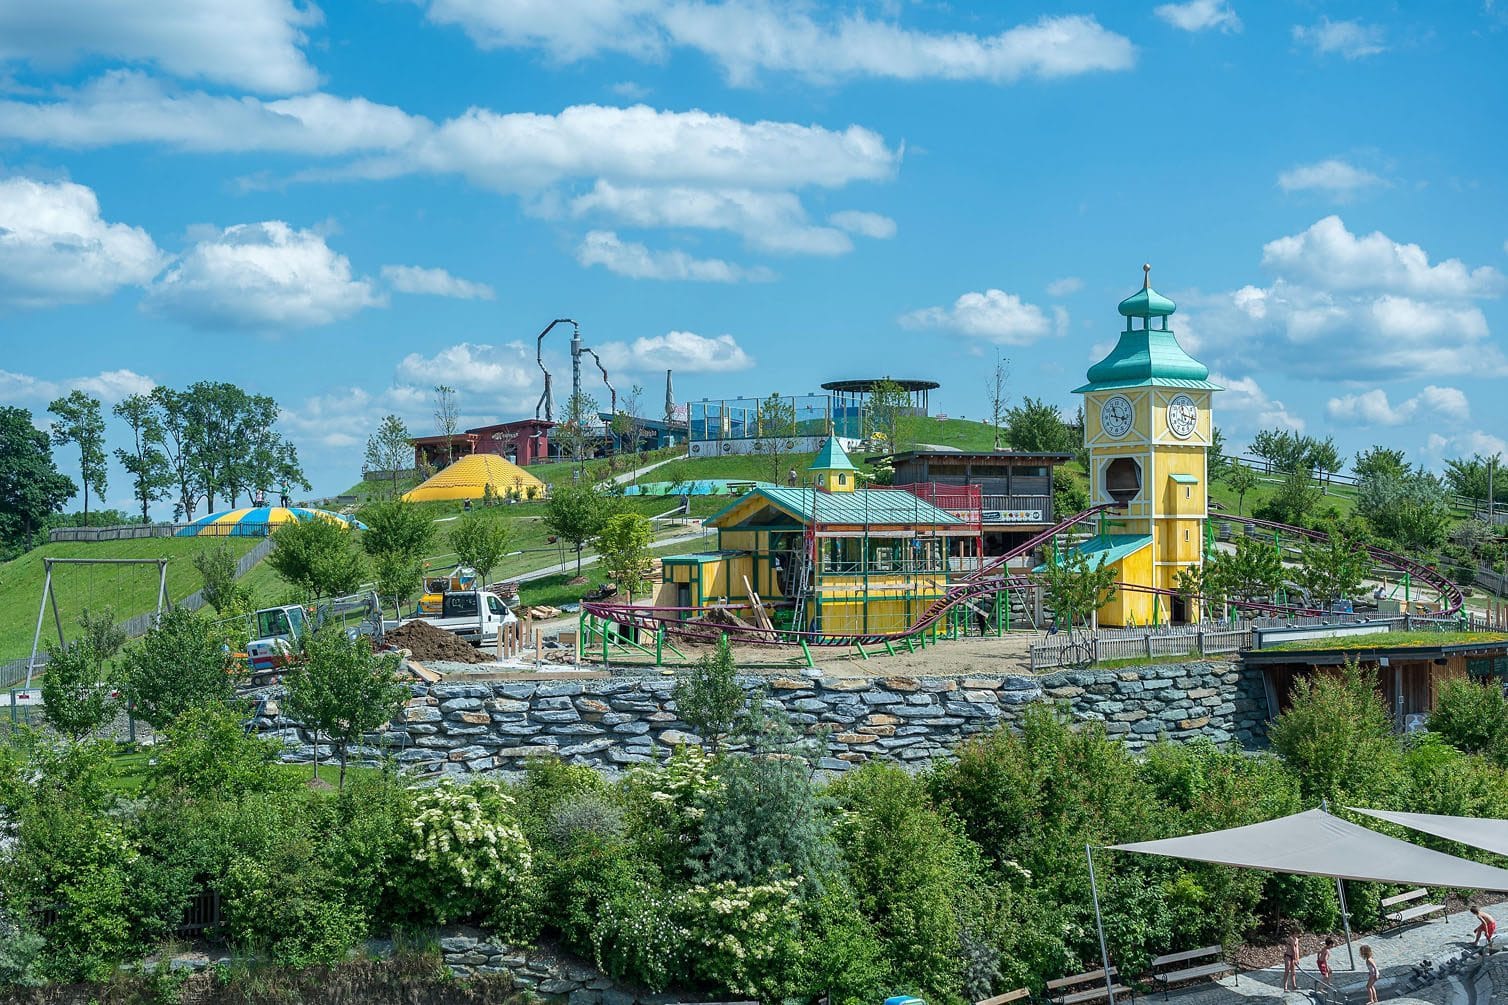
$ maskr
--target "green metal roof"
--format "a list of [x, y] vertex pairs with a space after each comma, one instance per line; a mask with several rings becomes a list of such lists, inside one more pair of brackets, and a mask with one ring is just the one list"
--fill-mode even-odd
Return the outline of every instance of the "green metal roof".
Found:
[[744, 551], [726, 551], [690, 553], [663, 557], [662, 564], [705, 564], [720, 561], [726, 558], [746, 554]]
[[1217, 390], [1219, 386], [1208, 382], [1208, 368], [1188, 355], [1178, 343], [1173, 331], [1142, 329], [1122, 331], [1116, 345], [1109, 355], [1091, 367], [1086, 374], [1089, 383], [1075, 389], [1075, 394], [1093, 390], [1151, 385]]
[[1177, 308], [1174, 302], [1158, 293], [1149, 286], [1144, 286], [1141, 290], [1121, 302], [1117, 308], [1122, 316], [1143, 318], [1164, 317], [1173, 314]]
[[[1074, 546], [1074, 550], [1090, 558], [1096, 566], [1110, 565], [1152, 544], [1151, 535], [1126, 535], [1106, 534], [1089, 539]], [[1045, 565], [1040, 565], [1032, 571], [1040, 572], [1045, 569]]]
[[809, 471], [857, 471], [841, 445], [836, 436], [829, 436], [809, 467]]
[[760, 496], [806, 524], [885, 525], [964, 526], [964, 520], [903, 490], [889, 489], [865, 489], [843, 493], [829, 493], [807, 488], [758, 486], [703, 521], [705, 525], [718, 526], [717, 521], [726, 513], [755, 496]]
[[1198, 484], [1198, 478], [1192, 475], [1179, 473], [1174, 473], [1169, 476], [1176, 483], [1193, 485]]

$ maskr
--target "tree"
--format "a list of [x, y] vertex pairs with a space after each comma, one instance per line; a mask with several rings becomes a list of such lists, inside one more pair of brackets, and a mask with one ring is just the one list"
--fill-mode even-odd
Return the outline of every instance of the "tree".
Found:
[[1295, 581], [1309, 594], [1311, 602], [1322, 609], [1329, 609], [1334, 602], [1354, 597], [1371, 568], [1371, 559], [1364, 543], [1338, 526], [1329, 526], [1325, 542], [1301, 541], [1299, 566], [1294, 575]]
[[644, 387], [634, 383], [627, 395], [622, 399], [621, 406], [612, 418], [611, 429], [618, 441], [617, 450], [622, 451], [626, 443], [628, 452], [638, 453], [642, 448], [644, 420], [642, 414]]
[[543, 520], [548, 531], [573, 545], [576, 552], [576, 576], [581, 575], [581, 553], [584, 543], [597, 535], [614, 508], [611, 500], [591, 485], [578, 484], [567, 486], [556, 486], [546, 504]]
[[1434, 476], [1424, 471], [1412, 471], [1400, 476], [1377, 475], [1364, 478], [1358, 485], [1355, 510], [1374, 534], [1407, 550], [1425, 551], [1438, 547], [1444, 539], [1452, 518], [1450, 505], [1444, 485]]
[[1020, 405], [1006, 411], [1006, 437], [1011, 447], [1017, 451], [1052, 453], [1071, 453], [1074, 448], [1073, 436], [1058, 407], [1027, 396]]
[[1314, 485], [1309, 471], [1302, 466], [1283, 469], [1283, 476], [1274, 494], [1258, 514], [1281, 523], [1300, 526], [1304, 525], [1318, 504], [1321, 491]]
[[1206, 475], [1209, 481], [1223, 480], [1233, 465], [1232, 460], [1225, 455], [1226, 446], [1223, 431], [1217, 426], [1212, 427], [1211, 442], [1206, 451]]
[[551, 430], [550, 437], [561, 454], [577, 461], [578, 479], [584, 470], [585, 457], [594, 450], [599, 440], [598, 427], [598, 405], [594, 398], [584, 392], [575, 392], [568, 399], [561, 423]]
[[439, 435], [445, 437], [445, 445], [447, 464], [454, 463], [454, 440], [459, 428], [459, 412], [456, 391], [452, 386], [441, 384], [433, 388], [434, 398], [434, 415]]
[[1427, 722], [1429, 732], [1440, 734], [1450, 743], [1463, 751], [1488, 755], [1500, 764], [1508, 766], [1508, 699], [1494, 678], [1484, 683], [1477, 680], [1456, 679], [1444, 682]]
[[989, 420], [994, 432], [993, 450], [1002, 450], [1004, 425], [1010, 400], [1008, 388], [1010, 372], [1010, 361], [1002, 356], [997, 348], [993, 367], [986, 379], [986, 396]]
[[391, 492], [397, 495], [399, 471], [407, 467], [413, 456], [411, 436], [405, 423], [397, 415], [389, 414], [382, 419], [376, 432], [369, 437], [366, 445], [365, 462], [369, 470], [389, 472], [391, 477]]
[[872, 386], [866, 401], [866, 422], [870, 436], [878, 434], [885, 438], [890, 452], [897, 452], [903, 449], [901, 426], [901, 420], [911, 412], [911, 397], [899, 383], [887, 377]]
[[1341, 456], [1332, 436], [1328, 436], [1323, 440], [1307, 438], [1306, 464], [1313, 469], [1320, 483], [1322, 495], [1327, 492], [1329, 481], [1328, 476], [1339, 469], [1341, 465]]
[[104, 443], [105, 428], [100, 401], [80, 390], [75, 390], [49, 404], [48, 409], [58, 419], [51, 424], [52, 441], [57, 447], [76, 443], [80, 452], [80, 468], [83, 502], [83, 523], [87, 527], [88, 521], [91, 486], [101, 497], [107, 490], [107, 455]]
[[193, 520], [198, 501], [202, 495], [202, 488], [193, 458], [193, 446], [191, 439], [188, 395], [163, 385], [157, 385], [150, 394], [158, 426], [161, 432], [160, 442], [169, 477], [177, 492], [177, 516], [187, 521]]
[[456, 551], [459, 563], [476, 569], [484, 585], [491, 571], [497, 567], [509, 551], [511, 536], [507, 525], [502, 518], [494, 518], [475, 513], [462, 518], [449, 533], [449, 545]]
[[1250, 449], [1253, 454], [1267, 462], [1267, 473], [1286, 472], [1306, 467], [1310, 441], [1305, 437], [1287, 429], [1275, 428], [1261, 430], [1253, 438]]
[[1367, 450], [1356, 454], [1352, 466], [1352, 471], [1358, 480], [1381, 476], [1392, 477], [1399, 477], [1409, 473], [1410, 468], [1403, 451], [1374, 445]]
[[348, 637], [340, 627], [332, 623], [320, 628], [305, 639], [305, 662], [294, 667], [285, 678], [287, 714], [315, 732], [315, 741], [322, 731], [337, 748], [340, 764], [340, 788], [345, 782], [348, 746], [389, 722], [402, 708], [410, 694], [408, 688], [396, 675], [402, 659], [395, 654], [374, 655], [369, 638], [362, 636]]
[[747, 695], [736, 679], [737, 670], [728, 637], [721, 634], [715, 652], [702, 655], [694, 665], [678, 674], [672, 695], [678, 715], [700, 736], [708, 742], [714, 754], [719, 751], [722, 740], [733, 732], [745, 708]]
[[112, 410], [114, 415], [126, 421], [132, 435], [131, 450], [117, 448], [114, 452], [121, 465], [132, 478], [134, 496], [141, 503], [141, 518], [143, 523], [148, 522], [150, 504], [166, 497], [172, 481], [166, 458], [160, 446], [162, 431], [151, 398], [144, 394], [132, 394], [115, 405]]
[[1087, 622], [1091, 615], [1115, 597], [1116, 568], [1105, 564], [1101, 554], [1092, 563], [1090, 557], [1075, 547], [1060, 556], [1056, 552], [1050, 553], [1044, 570], [1045, 592], [1049, 607], [1058, 615], [1065, 618], [1069, 628], [1076, 622]]
[[202, 594], [205, 600], [218, 613], [222, 613], [229, 607], [242, 605], [245, 592], [236, 586], [238, 559], [226, 544], [220, 543], [213, 547], [200, 550], [194, 555], [193, 562], [202, 579]]
[[756, 439], [753, 446], [755, 452], [767, 458], [769, 466], [769, 480], [776, 484], [784, 484], [792, 444], [797, 431], [796, 409], [794, 399], [784, 398], [777, 392], [760, 401], [756, 411]]
[[1238, 515], [1242, 514], [1245, 494], [1256, 488], [1260, 480], [1256, 472], [1241, 462], [1231, 462], [1228, 467], [1223, 479], [1228, 487], [1238, 495]]
[[1453, 492], [1474, 500], [1485, 501], [1491, 493], [1498, 502], [1508, 499], [1508, 484], [1502, 476], [1502, 457], [1498, 454], [1487, 456], [1476, 454], [1468, 459], [1448, 459], [1445, 463], [1445, 479]]
[[1398, 761], [1398, 747], [1391, 718], [1376, 688], [1376, 674], [1352, 660], [1346, 663], [1339, 674], [1324, 673], [1298, 679], [1294, 685], [1289, 709], [1278, 716], [1269, 727], [1270, 745], [1299, 777], [1301, 792], [1311, 806], [1322, 798], [1344, 806], [1342, 798], [1364, 798], [1389, 791], [1388, 767]]
[[0, 547], [28, 546], [33, 536], [44, 524], [49, 515], [60, 511], [65, 501], [75, 493], [76, 487], [72, 480], [58, 471], [54, 463], [49, 436], [33, 426], [31, 413], [24, 409], [6, 406], [0, 408]]
[[160, 731], [189, 708], [203, 703], [224, 703], [233, 699], [235, 682], [229, 657], [213, 634], [208, 620], [182, 608], [174, 607], [162, 615], [158, 622], [135, 646], [128, 648], [122, 661], [125, 691], [136, 715]]
[[65, 647], [49, 642], [47, 646], [48, 660], [45, 673], [41, 679], [42, 699], [48, 721], [61, 733], [76, 741], [113, 719], [118, 707], [118, 699], [112, 692], [113, 681], [106, 661], [90, 638], [86, 636]]
[[1269, 599], [1275, 595], [1284, 581], [1284, 569], [1276, 545], [1243, 536], [1237, 540], [1234, 552], [1219, 552], [1206, 560], [1203, 582], [1206, 597], [1249, 601]]
[[363, 556], [353, 545], [350, 531], [342, 524], [325, 518], [286, 524], [273, 535], [273, 549], [265, 561], [283, 579], [300, 590], [306, 599], [335, 596], [351, 593], [360, 585], [364, 574]]
[[599, 560], [613, 581], [632, 598], [632, 593], [648, 587], [648, 576], [653, 563], [652, 545], [654, 528], [643, 514], [625, 512], [610, 516], [604, 523], [596, 538]]
[[1087, 486], [1081, 476], [1063, 466], [1053, 466], [1052, 471], [1053, 504], [1055, 513], [1060, 519], [1075, 514], [1080, 513], [1089, 508], [1089, 494]]

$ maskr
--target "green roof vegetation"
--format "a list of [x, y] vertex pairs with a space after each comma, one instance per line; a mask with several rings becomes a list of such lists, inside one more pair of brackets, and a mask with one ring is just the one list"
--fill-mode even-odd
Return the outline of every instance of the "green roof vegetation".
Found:
[[1508, 633], [1453, 631], [1423, 631], [1419, 632], [1396, 632], [1293, 641], [1263, 648], [1262, 652], [1377, 651], [1411, 648], [1426, 649], [1473, 645], [1508, 645]]

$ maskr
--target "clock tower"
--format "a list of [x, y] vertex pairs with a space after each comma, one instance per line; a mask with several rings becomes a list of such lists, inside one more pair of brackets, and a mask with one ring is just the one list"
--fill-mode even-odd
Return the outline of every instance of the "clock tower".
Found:
[[[1074, 391], [1084, 395], [1084, 426], [1092, 504], [1117, 503], [1123, 510], [1104, 524], [1104, 531], [1079, 549], [1099, 553], [1105, 563], [1119, 566], [1119, 581], [1173, 591], [1180, 569], [1201, 564], [1207, 504], [1206, 450], [1212, 439], [1211, 394], [1220, 388], [1208, 380], [1208, 368], [1186, 354], [1167, 325], [1177, 306], [1149, 286], [1150, 266], [1144, 266], [1144, 287], [1118, 306], [1127, 323], [1111, 353], [1087, 371], [1088, 382]], [[1146, 624], [1197, 620], [1197, 610], [1185, 610], [1179, 598], [1121, 590], [1098, 614], [1102, 625]]]

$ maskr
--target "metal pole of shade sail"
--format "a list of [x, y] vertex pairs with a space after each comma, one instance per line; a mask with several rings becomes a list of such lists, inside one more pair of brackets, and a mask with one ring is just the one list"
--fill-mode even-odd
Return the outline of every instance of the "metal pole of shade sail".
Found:
[[1086, 855], [1088, 862], [1093, 904], [1095, 912], [1098, 937], [1102, 956], [1102, 967], [1104, 972], [1109, 1005], [1115, 1005], [1114, 983], [1111, 975], [1102, 917], [1097, 888], [1097, 884], [1092, 853], [1092, 846], [1086, 844]]

